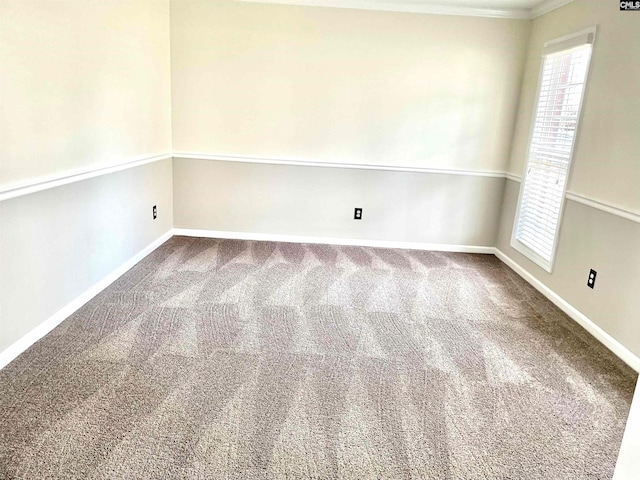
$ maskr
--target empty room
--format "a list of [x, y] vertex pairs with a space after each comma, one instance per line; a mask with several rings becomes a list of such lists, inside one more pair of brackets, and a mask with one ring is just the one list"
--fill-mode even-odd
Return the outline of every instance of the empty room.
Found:
[[640, 480], [640, 281], [640, 1], [605, 0], [0, 0], [0, 479], [383, 479]]

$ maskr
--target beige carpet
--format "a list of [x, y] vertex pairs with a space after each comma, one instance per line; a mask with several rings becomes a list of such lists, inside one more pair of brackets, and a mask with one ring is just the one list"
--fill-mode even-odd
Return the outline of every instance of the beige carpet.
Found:
[[240, 479], [606, 479], [611, 478], [637, 375], [493, 256], [174, 237], [43, 339], [0, 372], [0, 478], [121, 479], [163, 478]]

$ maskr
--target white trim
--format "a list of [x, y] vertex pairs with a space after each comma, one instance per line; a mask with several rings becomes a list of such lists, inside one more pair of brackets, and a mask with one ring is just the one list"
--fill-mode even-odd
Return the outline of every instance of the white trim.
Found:
[[432, 168], [410, 167], [387, 165], [359, 164], [332, 162], [311, 161], [294, 159], [281, 159], [275, 158], [217, 154], [213, 153], [179, 152], [174, 152], [173, 157], [179, 159], [190, 159], [245, 163], [296, 166], [330, 168], [372, 170], [400, 172], [471, 176], [498, 178], [505, 178], [505, 172], [499, 171], [483, 171], [455, 169]]
[[640, 381], [637, 383], [621, 445], [614, 473], [613, 480], [637, 480], [640, 469], [640, 456], [637, 455], [640, 450]]
[[618, 206], [599, 200], [587, 197], [572, 191], [566, 191], [566, 198], [573, 201], [602, 211], [640, 224], [640, 212]]
[[25, 181], [12, 184], [0, 185], [0, 202], [104, 175], [172, 158], [195, 159], [246, 163], [318, 167], [385, 171], [472, 176], [498, 178], [504, 178], [506, 174], [501, 171], [483, 171], [452, 169], [409, 167], [382, 165], [355, 164], [284, 159], [203, 153], [175, 152], [148, 157], [144, 157], [108, 166], [79, 169], [44, 177], [39, 177]]
[[543, 48], [542, 56], [546, 56], [553, 55], [559, 52], [564, 52], [572, 50], [576, 48], [594, 44], [598, 26], [594, 25], [583, 29], [545, 42]]
[[[111, 166], [62, 174], [46, 178], [40, 178], [17, 185], [0, 186], [0, 201], [8, 200], [14, 198], [116, 172], [171, 158], [194, 159], [244, 163], [302, 166], [329, 168], [356, 169], [401, 172], [470, 176], [496, 178], [504, 178], [517, 182], [522, 182], [521, 176], [509, 172], [462, 170], [430, 168], [408, 167], [381, 165], [354, 164], [263, 158], [197, 153], [176, 152], [151, 157], [147, 157]], [[629, 220], [640, 223], [640, 212], [621, 207], [574, 192], [568, 191], [565, 198]]]
[[324, 7], [401, 12], [464, 16], [516, 19], [534, 19], [573, 2], [575, 0], [546, 0], [540, 4], [530, 9], [506, 8], [501, 9], [447, 5], [443, 5], [437, 1], [421, 0], [405, 0], [401, 1], [383, 0], [235, 0], [252, 3], [264, 3]]
[[637, 372], [640, 372], [640, 358], [630, 351], [578, 310], [530, 273], [499, 249], [495, 247], [495, 255], [502, 261], [564, 312], [584, 328], [607, 348], [624, 362]]
[[139, 158], [114, 165], [79, 169], [49, 176], [36, 178], [26, 181], [14, 184], [0, 185], [0, 201], [6, 200], [38, 192], [92, 178], [132, 168], [167, 159], [172, 158], [171, 152], [158, 155]]
[[31, 346], [46, 335], [66, 319], [107, 287], [153, 251], [173, 236], [173, 232], [170, 230], [154, 241], [86, 291], [36, 327], [17, 341], [0, 353], [0, 369], [3, 368]]
[[301, 236], [188, 229], [174, 229], [167, 232], [150, 244], [92, 287], [46, 320], [16, 342], [0, 353], [0, 370], [25, 351], [148, 255], [173, 236], [182, 236], [302, 243], [311, 243], [341, 245], [351, 245], [384, 248], [393, 248], [470, 253], [493, 254], [518, 274], [579, 324], [635, 371], [640, 372], [640, 359], [570, 304], [500, 250], [494, 247], [406, 242]]
[[[218, 161], [237, 163], [244, 163], [311, 167], [386, 171], [450, 175], [475, 176], [479, 177], [502, 178], [521, 183], [522, 176], [509, 172], [462, 170], [430, 168], [406, 167], [383, 165], [356, 164], [310, 161], [261, 157], [255, 157], [209, 153], [181, 152], [174, 152], [173, 157], [177, 159], [187, 159]], [[567, 191], [566, 198], [636, 222], [640, 222], [640, 213], [569, 191]]]
[[583, 89], [577, 114], [575, 133], [569, 156], [569, 163], [567, 173], [564, 180], [563, 193], [561, 200], [559, 214], [550, 259], [543, 258], [537, 253], [527, 247], [516, 238], [518, 221], [524, 193], [524, 186], [531, 157], [531, 145], [533, 137], [540, 98], [545, 59], [547, 55], [543, 55], [539, 70], [539, 77], [536, 92], [536, 101], [530, 128], [527, 157], [522, 175], [523, 183], [520, 189], [515, 218], [513, 226], [510, 245], [549, 273], [553, 273], [559, 241], [559, 237], [563, 222], [566, 199], [566, 194], [573, 168], [575, 150], [578, 143], [581, 129], [584, 102], [586, 95], [593, 54], [593, 50], [597, 31], [596, 25], [587, 28], [544, 43], [547, 45], [562, 42], [589, 34], [588, 41], [591, 48], [587, 62]]
[[528, 18], [534, 19], [573, 2], [575, 0], [546, 0], [540, 4], [530, 10], [530, 17]]
[[515, 19], [531, 19], [533, 10], [525, 9], [498, 9], [448, 5], [441, 5], [437, 1], [423, 0], [235, 0], [252, 3], [265, 3], [336, 8], [417, 13], [444, 15], [469, 16]]
[[381, 248], [390, 248], [414, 250], [422, 250], [465, 253], [494, 254], [494, 247], [427, 243], [360, 239], [291, 235], [260, 233], [206, 230], [174, 228], [173, 235], [206, 238], [233, 239], [243, 240], [266, 241], [296, 243], [307, 243], [333, 245], [358, 246]]
[[[637, 211], [616, 205], [568, 190], [565, 195], [567, 199], [602, 211], [637, 223], [640, 223], [640, 211]], [[521, 177], [510, 173], [506, 173], [506, 178], [515, 182], [520, 182], [522, 181]]]

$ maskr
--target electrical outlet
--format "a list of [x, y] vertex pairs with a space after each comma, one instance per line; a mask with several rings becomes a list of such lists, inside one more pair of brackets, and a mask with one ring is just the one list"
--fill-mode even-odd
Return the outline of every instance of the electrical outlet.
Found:
[[591, 269], [589, 275], [588, 281], [587, 282], [587, 286], [592, 289], [594, 289], [597, 273], [595, 270]]
[[154, 220], [157, 219], [157, 207], [155, 204], [153, 207], [153, 218]]
[[357, 220], [361, 220], [362, 218], [362, 208], [355, 208], [354, 213], [354, 219]]

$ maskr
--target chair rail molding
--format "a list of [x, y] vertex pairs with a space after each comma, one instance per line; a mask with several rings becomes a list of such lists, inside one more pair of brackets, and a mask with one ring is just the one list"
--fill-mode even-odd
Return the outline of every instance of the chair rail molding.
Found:
[[72, 170], [48, 176], [35, 178], [11, 184], [0, 185], [0, 201], [3, 201], [65, 185], [112, 173], [172, 158], [172, 154], [168, 152], [161, 154], [136, 158], [124, 162], [92, 167]]
[[453, 175], [476, 176], [482, 177], [505, 178], [505, 173], [501, 171], [479, 170], [452, 169], [421, 167], [414, 167], [395, 165], [350, 163], [302, 160], [298, 159], [285, 159], [251, 156], [232, 155], [211, 153], [189, 152], [174, 152], [174, 158], [179, 159], [186, 159], [207, 160], [227, 162], [281, 165], [346, 169], [375, 170], [385, 171]]

